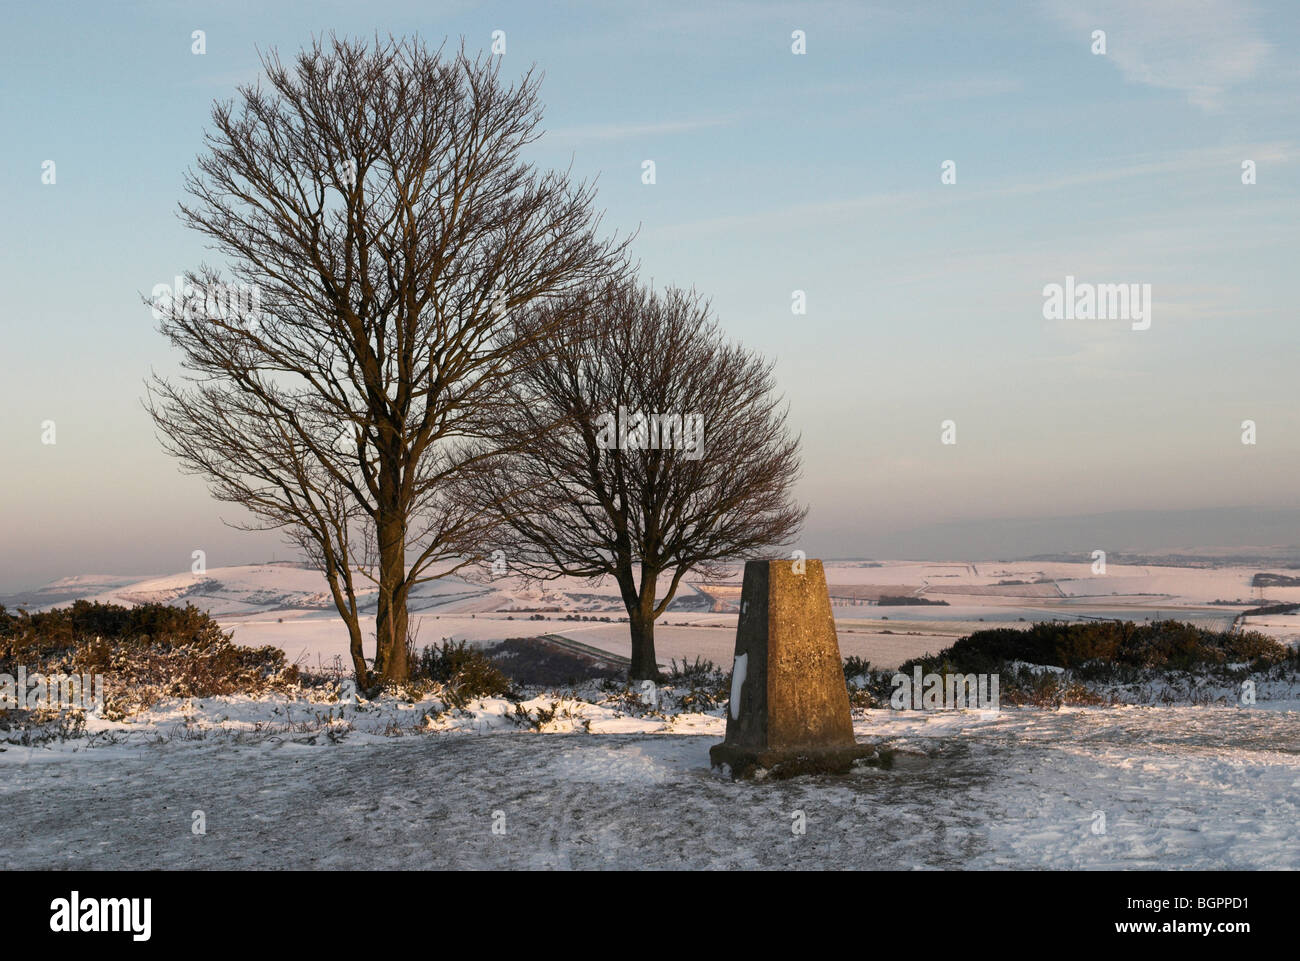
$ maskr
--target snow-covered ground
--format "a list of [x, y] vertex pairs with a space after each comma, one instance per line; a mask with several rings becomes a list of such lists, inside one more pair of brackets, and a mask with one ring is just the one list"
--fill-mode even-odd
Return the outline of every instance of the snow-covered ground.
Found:
[[[736, 783], [709, 767], [708, 748], [722, 736], [722, 718], [695, 714], [683, 728], [629, 733], [635, 722], [600, 733], [532, 733], [508, 723], [409, 736], [345, 735], [338, 741], [285, 730], [239, 741], [230, 736], [132, 741], [108, 747], [40, 749], [9, 746], [0, 756], [0, 817], [5, 825], [8, 868], [891, 868], [1300, 868], [1300, 716], [1293, 710], [1226, 708], [1109, 708], [925, 713], [867, 712], [855, 725], [859, 740], [883, 743], [901, 752], [893, 770], [862, 768], [847, 776]], [[206, 834], [191, 833], [196, 811], [203, 811]]]

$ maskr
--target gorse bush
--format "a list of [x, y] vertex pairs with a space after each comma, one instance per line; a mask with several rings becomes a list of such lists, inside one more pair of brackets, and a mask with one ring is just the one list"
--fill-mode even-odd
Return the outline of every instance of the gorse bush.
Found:
[[4, 657], [42, 657], [69, 650], [89, 638], [98, 637], [108, 640], [152, 640], [169, 645], [182, 644], [215, 645], [230, 638], [208, 614], [188, 604], [183, 608], [153, 603], [132, 607], [79, 600], [68, 607], [30, 614], [24, 611], [10, 612], [0, 605], [0, 670]]
[[847, 683], [856, 678], [869, 675], [873, 672], [869, 661], [856, 655], [852, 655], [843, 659], [843, 670], [845, 677]]
[[937, 654], [908, 661], [898, 670], [908, 672], [918, 665], [927, 673], [947, 669], [968, 673], [988, 673], [999, 670], [1012, 661], [1080, 670], [1080, 675], [1119, 668], [1181, 670], [1242, 664], [1256, 670], [1287, 664], [1300, 665], [1300, 654], [1262, 633], [1215, 631], [1171, 619], [1139, 625], [1133, 622], [1100, 621], [1081, 623], [1044, 622], [1026, 629], [1000, 628], [974, 632]]
[[411, 682], [427, 681], [445, 685], [452, 698], [458, 705], [471, 698], [509, 695], [512, 689], [510, 681], [494, 662], [479, 649], [468, 645], [466, 641], [454, 642], [445, 638], [440, 645], [425, 647], [417, 652], [412, 650], [408, 656]]
[[704, 683], [709, 684], [716, 683], [720, 676], [725, 681], [728, 676], [713, 661], [697, 656], [693, 662], [687, 661], [684, 657], [679, 665], [675, 658], [670, 661], [670, 669], [664, 676], [665, 681], [672, 684], [679, 684]]
[[697, 656], [692, 663], [683, 658], [680, 666], [674, 658], [670, 663], [670, 669], [665, 675], [663, 680], [676, 691], [677, 704], [682, 710], [703, 711], [711, 710], [727, 702], [730, 696], [730, 675], [711, 661]]
[[118, 718], [146, 709], [163, 697], [206, 697], [237, 694], [256, 695], [292, 687], [302, 680], [296, 667], [287, 664], [282, 650], [269, 646], [254, 648], [237, 645], [208, 614], [188, 604], [183, 609], [155, 603], [134, 607], [78, 601], [71, 606], [33, 614], [0, 610], [0, 673], [15, 674], [21, 665], [31, 674], [98, 674], [104, 677], [106, 717]]

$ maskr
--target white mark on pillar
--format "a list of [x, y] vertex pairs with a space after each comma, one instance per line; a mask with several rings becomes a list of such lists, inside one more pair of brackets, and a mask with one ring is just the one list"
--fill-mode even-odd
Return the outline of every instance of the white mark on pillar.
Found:
[[738, 720], [739, 716], [741, 690], [746, 677], [748, 654], [735, 655], [733, 666], [730, 700], [730, 715], [733, 720]]

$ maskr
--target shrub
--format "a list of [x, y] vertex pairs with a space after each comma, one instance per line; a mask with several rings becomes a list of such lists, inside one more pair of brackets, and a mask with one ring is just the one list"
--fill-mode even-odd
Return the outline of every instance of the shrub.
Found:
[[13, 615], [0, 606], [0, 671], [8, 663], [25, 663], [65, 653], [91, 637], [100, 637], [111, 641], [152, 639], [167, 646], [191, 644], [212, 646], [229, 637], [208, 614], [188, 604], [183, 608], [153, 603], [129, 608], [119, 605], [79, 600], [68, 607], [30, 614], [22, 610]]
[[846, 682], [871, 673], [870, 661], [855, 655], [843, 659], [843, 670]]
[[674, 688], [686, 687], [685, 691], [677, 694], [678, 705], [682, 710], [705, 711], [714, 710], [730, 698], [730, 676], [710, 660], [697, 656], [693, 662], [687, 662], [684, 658], [680, 665], [674, 658], [670, 663], [670, 670], [665, 673], [663, 681]]
[[256, 695], [297, 684], [301, 679], [296, 667], [286, 664], [283, 651], [271, 646], [252, 648], [237, 645], [207, 613], [188, 605], [182, 609], [161, 604], [146, 604], [135, 607], [77, 601], [71, 606], [34, 614], [21, 611], [14, 615], [0, 608], [0, 673], [14, 674], [21, 665], [30, 673], [104, 675], [106, 717], [117, 718], [146, 709], [164, 697], [205, 697], [235, 694]]
[[466, 641], [454, 642], [445, 638], [441, 645], [426, 647], [409, 655], [410, 677], [411, 682], [427, 681], [445, 685], [453, 701], [459, 705], [472, 698], [492, 696], [507, 696], [512, 693], [510, 682], [494, 662], [479, 649], [469, 646]]
[[670, 670], [664, 674], [664, 681], [672, 684], [711, 683], [724, 673], [713, 661], [697, 656], [693, 662], [687, 662], [684, 657], [680, 665], [674, 658], [670, 662]]
[[908, 661], [898, 669], [906, 673], [919, 665], [926, 674], [943, 668], [964, 673], [993, 673], [1013, 661], [1072, 669], [1093, 675], [1125, 669], [1189, 670], [1201, 667], [1221, 667], [1235, 663], [1247, 663], [1258, 669], [1285, 664], [1300, 664], [1300, 653], [1258, 632], [1215, 631], [1178, 621], [1166, 620], [1139, 625], [1132, 622], [1099, 621], [1082, 623], [1042, 622], [1025, 629], [999, 628], [974, 632], [937, 654]]

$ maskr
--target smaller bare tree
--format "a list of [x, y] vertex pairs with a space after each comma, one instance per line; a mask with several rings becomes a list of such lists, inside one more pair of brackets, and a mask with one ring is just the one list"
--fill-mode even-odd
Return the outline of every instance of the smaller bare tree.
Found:
[[[484, 462], [463, 493], [471, 503], [495, 505], [501, 524], [501, 545], [513, 573], [541, 580], [567, 576], [615, 579], [630, 622], [632, 680], [659, 677], [654, 644], [654, 622], [667, 610], [688, 571], [704, 577], [718, 577], [728, 562], [751, 557], [794, 538], [807, 512], [790, 500], [790, 489], [800, 473], [799, 442], [786, 431], [786, 412], [775, 395], [771, 363], [724, 338], [699, 295], [671, 288], [660, 295], [631, 281], [615, 280], [562, 301], [538, 305], [517, 314], [510, 337], [531, 355], [516, 366], [511, 403], [501, 406], [496, 448], [507, 452]], [[570, 326], [555, 323], [556, 311], [579, 318]]]

